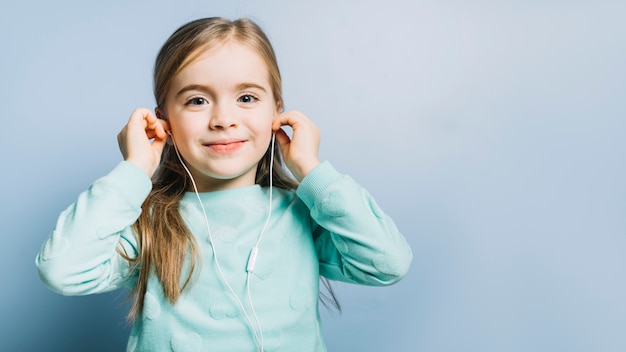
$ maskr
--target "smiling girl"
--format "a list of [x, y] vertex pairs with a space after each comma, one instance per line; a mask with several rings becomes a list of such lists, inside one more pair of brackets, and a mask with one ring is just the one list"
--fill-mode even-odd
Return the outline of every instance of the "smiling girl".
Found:
[[[143, 108], [135, 110], [117, 138], [124, 159], [107, 175], [94, 182], [59, 218], [56, 227], [35, 259], [42, 280], [49, 288], [64, 295], [87, 295], [129, 286], [135, 298], [130, 317], [134, 322], [127, 351], [325, 351], [318, 310], [320, 278], [367, 285], [387, 285], [395, 283], [407, 273], [412, 257], [409, 246], [394, 224], [362, 187], [349, 177], [338, 173], [328, 161], [318, 161], [319, 129], [299, 111], [284, 112], [280, 74], [272, 45], [259, 27], [248, 19], [203, 18], [186, 24], [171, 35], [157, 56], [154, 72], [155, 113]], [[283, 125], [293, 129], [291, 138], [283, 129]]]

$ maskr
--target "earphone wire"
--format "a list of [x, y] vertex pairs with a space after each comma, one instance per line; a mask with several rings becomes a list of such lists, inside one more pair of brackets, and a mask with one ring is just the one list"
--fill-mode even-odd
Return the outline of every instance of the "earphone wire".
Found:
[[248, 298], [248, 302], [251, 308], [257, 327], [256, 329], [250, 317], [242, 303], [225, 277], [220, 265], [216, 248], [214, 244], [206, 210], [200, 196], [194, 179], [190, 171], [182, 159], [175, 142], [173, 136], [169, 133], [172, 140], [177, 157], [190, 179], [196, 196], [202, 210], [208, 234], [209, 241], [213, 251], [216, 267], [222, 281], [236, 301], [243, 313], [251, 329], [260, 352], [264, 352], [264, 339], [261, 324], [253, 304], [250, 291], [250, 274], [253, 272], [258, 252], [258, 247], [271, 218], [273, 195], [273, 166], [274, 156], [275, 134], [272, 134], [270, 157], [269, 188], [269, 204], [268, 215], [261, 232], [250, 254], [246, 268], [246, 290]]
[[[270, 157], [269, 186], [269, 204], [268, 215], [264, 225], [255, 245], [252, 251], [258, 252], [258, 246], [263, 236], [271, 218], [273, 197], [273, 173], [274, 157], [275, 137], [275, 133], [272, 134]], [[261, 352], [263, 352], [264, 340], [263, 332], [261, 326], [260, 321], [256, 312], [254, 306], [250, 292], [250, 274], [253, 270], [255, 265], [256, 258], [256, 254], [249, 259], [255, 260], [251, 264], [247, 271], [247, 279], [246, 277], [248, 301], [257, 324], [261, 341]]]

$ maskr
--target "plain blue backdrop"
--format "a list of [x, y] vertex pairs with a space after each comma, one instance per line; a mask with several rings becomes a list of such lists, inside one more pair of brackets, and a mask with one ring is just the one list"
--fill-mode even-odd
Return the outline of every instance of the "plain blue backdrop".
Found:
[[33, 259], [61, 211], [95, 180], [121, 160], [115, 137], [135, 107], [153, 107], [151, 72], [156, 51], [171, 32], [184, 23], [203, 16], [251, 17], [265, 29], [275, 46], [283, 76], [287, 109], [300, 109], [319, 125], [322, 135], [321, 156], [365, 186], [408, 238], [415, 256], [409, 275], [396, 286], [381, 288], [336, 284], [345, 312], [321, 311], [329, 351], [626, 351], [626, 74], [626, 3], [622, 1], [443, 1], [427, 0], [405, 1], [118, 1], [94, 2], [63, 0], [50, 2], [27, 0], [0, 4], [1, 195], [0, 248], [0, 351], [122, 351], [130, 329], [124, 322], [126, 291], [87, 297], [64, 297], [47, 290], [39, 281]]

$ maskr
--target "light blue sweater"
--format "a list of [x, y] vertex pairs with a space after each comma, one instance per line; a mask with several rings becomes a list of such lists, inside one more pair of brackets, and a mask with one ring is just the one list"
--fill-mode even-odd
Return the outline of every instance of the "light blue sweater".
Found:
[[[265, 351], [325, 351], [318, 311], [319, 277], [366, 285], [387, 285], [395, 283], [407, 273], [412, 257], [409, 246], [392, 221], [378, 206], [369, 194], [349, 177], [340, 174], [325, 161], [306, 176], [295, 192], [274, 188], [271, 219], [259, 247], [258, 257], [249, 281], [251, 298], [263, 332]], [[106, 176], [99, 179], [60, 215], [55, 229], [43, 246], [36, 259], [41, 279], [50, 289], [65, 295], [86, 295], [134, 285], [137, 273], [129, 270], [129, 264], [115, 250], [121, 246], [130, 254], [137, 255], [137, 241], [131, 226], [140, 214], [142, 204], [151, 190], [151, 181], [144, 172], [131, 163], [121, 162]], [[175, 305], [165, 299], [158, 279], [154, 276], [150, 278], [145, 296], [143, 314], [136, 319], [128, 343], [127, 351], [258, 351], [251, 327], [233, 296], [225, 287], [218, 274], [202, 211], [195, 193], [186, 193], [180, 203], [181, 215], [198, 243], [202, 258], [194, 274], [192, 286], [183, 293]], [[207, 213], [216, 252], [225, 277], [247, 310], [251, 314], [246, 288], [246, 263], [267, 217], [269, 201], [269, 188], [254, 186], [200, 194]]]

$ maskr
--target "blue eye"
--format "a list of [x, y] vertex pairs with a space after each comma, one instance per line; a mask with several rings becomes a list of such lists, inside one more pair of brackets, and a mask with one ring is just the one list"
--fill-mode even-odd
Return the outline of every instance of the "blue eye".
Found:
[[257, 98], [252, 95], [248, 94], [241, 96], [238, 100], [239, 102], [246, 103], [251, 103], [258, 100]]
[[201, 105], [209, 103], [204, 98], [200, 97], [194, 97], [190, 99], [189, 99], [186, 104], [189, 105]]

